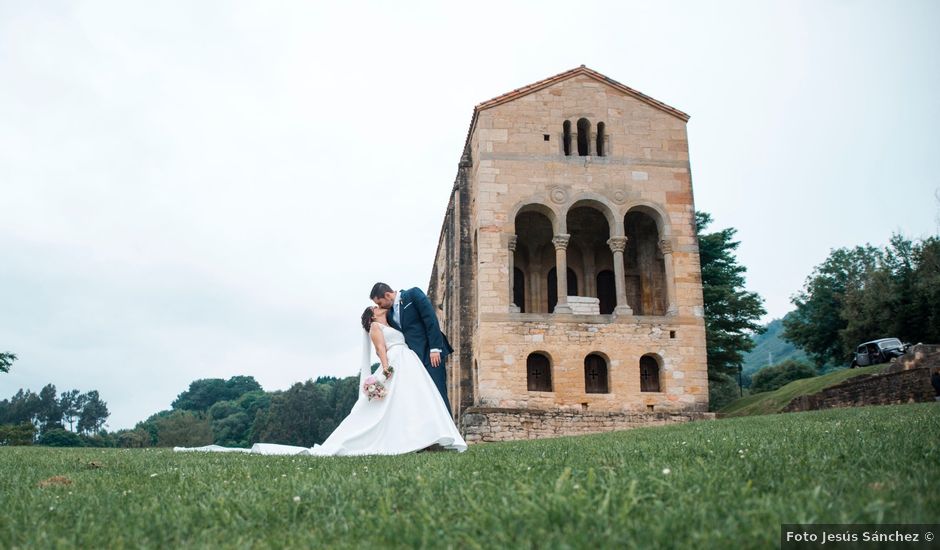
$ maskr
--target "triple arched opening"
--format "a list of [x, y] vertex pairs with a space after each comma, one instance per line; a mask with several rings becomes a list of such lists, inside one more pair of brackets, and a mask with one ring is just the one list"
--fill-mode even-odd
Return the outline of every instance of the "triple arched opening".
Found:
[[[604, 394], [611, 392], [609, 360], [606, 355], [597, 352], [593, 352], [585, 356], [583, 364], [584, 384], [584, 392]], [[526, 361], [527, 383], [527, 389], [531, 392], [554, 392], [552, 377], [552, 362], [548, 354], [543, 352], [534, 352], [529, 354]], [[662, 388], [660, 358], [654, 354], [646, 354], [639, 359], [639, 379], [641, 392], [660, 392]]]
[[563, 124], [562, 143], [564, 156], [597, 156], [602, 157], [608, 155], [608, 137], [606, 131], [606, 126], [604, 122], [597, 122], [596, 131], [592, 131], [592, 126], [589, 119], [582, 117], [577, 120], [573, 126], [571, 120], [565, 120]]
[[[568, 237], [564, 243], [567, 286], [567, 295], [598, 298], [600, 314], [612, 314], [618, 305], [615, 257], [609, 241], [616, 236], [612, 230], [613, 215], [605, 205], [590, 200], [574, 204], [565, 214], [564, 224]], [[523, 313], [553, 313], [558, 302], [558, 258], [555, 237], [557, 223], [551, 218], [554, 214], [541, 204], [519, 210], [514, 220], [515, 230], [511, 298], [513, 304]], [[623, 251], [623, 285], [625, 301], [635, 315], [665, 315], [668, 308], [666, 270], [657, 213], [648, 209], [631, 209], [622, 220], [626, 242]]]

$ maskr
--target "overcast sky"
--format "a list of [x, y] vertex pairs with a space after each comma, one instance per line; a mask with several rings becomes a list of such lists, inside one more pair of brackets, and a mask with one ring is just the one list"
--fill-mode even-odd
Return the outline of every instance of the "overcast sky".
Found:
[[0, 2], [0, 349], [20, 355], [10, 374], [0, 375], [0, 398], [51, 382], [59, 389], [99, 390], [111, 409], [110, 429], [125, 428], [165, 407], [196, 378], [253, 375], [270, 391], [319, 375], [355, 374], [360, 342], [359, 316], [373, 281], [426, 288], [441, 223], [474, 104], [582, 64], [690, 114], [689, 137], [696, 207], [714, 214], [714, 228], [737, 227], [740, 260], [748, 269], [748, 287], [765, 297], [769, 320], [791, 310], [789, 298], [830, 249], [869, 242], [882, 246], [896, 230], [915, 238], [937, 233], [940, 87], [940, 1], [696, 2], [355, 3], [326, 7], [314, 2]]

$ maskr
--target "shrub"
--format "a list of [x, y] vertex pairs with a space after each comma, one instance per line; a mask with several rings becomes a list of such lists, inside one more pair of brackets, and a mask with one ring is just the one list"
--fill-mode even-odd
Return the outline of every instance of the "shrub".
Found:
[[118, 446], [124, 448], [137, 448], [150, 447], [152, 444], [151, 436], [149, 432], [141, 428], [138, 428], [133, 430], [125, 430], [116, 434]]
[[84, 446], [82, 438], [77, 434], [61, 428], [54, 428], [44, 432], [40, 437], [38, 441], [40, 445], [55, 447], [80, 447]]
[[185, 411], [176, 411], [166, 417], [156, 420], [157, 446], [162, 447], [184, 446], [189, 447], [208, 445], [213, 443], [212, 433], [208, 419], [202, 414]]
[[709, 410], [714, 411], [718, 410], [740, 397], [740, 391], [737, 381], [730, 376], [719, 373], [711, 373], [709, 376]]
[[36, 427], [30, 422], [23, 422], [19, 424], [8, 424], [0, 425], [0, 445], [32, 445], [34, 441], [36, 433]]
[[795, 380], [817, 376], [812, 366], [802, 362], [790, 359], [773, 366], [767, 367], [759, 371], [752, 375], [751, 393], [757, 393], [766, 392], [775, 390]]

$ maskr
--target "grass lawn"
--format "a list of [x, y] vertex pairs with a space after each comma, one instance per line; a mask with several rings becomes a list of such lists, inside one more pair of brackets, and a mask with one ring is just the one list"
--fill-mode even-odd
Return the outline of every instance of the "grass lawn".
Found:
[[839, 383], [850, 378], [864, 374], [877, 374], [886, 369], [890, 363], [852, 369], [845, 369], [834, 371], [824, 375], [796, 380], [774, 391], [758, 393], [733, 401], [718, 412], [728, 416], [745, 416], [776, 413], [780, 412], [797, 396], [817, 393], [825, 388]]
[[[0, 448], [0, 548], [111, 547], [364, 547], [368, 546], [492, 548], [496, 547], [587, 548], [624, 547], [763, 548], [777, 546], [780, 523], [940, 522], [940, 404], [912, 404], [736, 418], [561, 439], [479, 445], [462, 454], [428, 453], [389, 457], [328, 458], [255, 456], [236, 454], [175, 454], [167, 450]], [[70, 485], [39, 488], [40, 481], [59, 474], [73, 481]]]

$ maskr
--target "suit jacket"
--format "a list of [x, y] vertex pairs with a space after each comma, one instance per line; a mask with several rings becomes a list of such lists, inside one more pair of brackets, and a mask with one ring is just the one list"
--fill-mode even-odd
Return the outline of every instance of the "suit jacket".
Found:
[[442, 363], [453, 350], [447, 339], [440, 330], [440, 326], [431, 302], [424, 292], [418, 287], [400, 291], [400, 326], [395, 322], [391, 310], [388, 316], [389, 324], [403, 333], [407, 344], [421, 359], [426, 366], [430, 364], [430, 349], [440, 349]]

